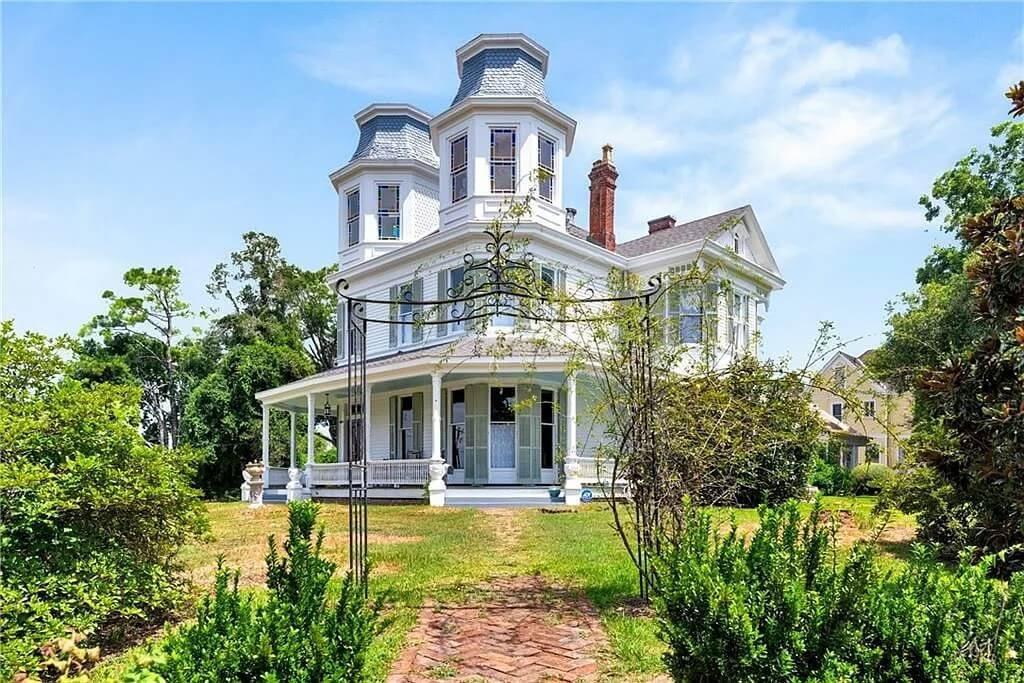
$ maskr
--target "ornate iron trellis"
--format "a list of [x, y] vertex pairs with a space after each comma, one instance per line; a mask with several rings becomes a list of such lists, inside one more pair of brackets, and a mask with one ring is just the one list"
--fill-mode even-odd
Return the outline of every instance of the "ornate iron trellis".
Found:
[[[558, 295], [556, 288], [539, 278], [533, 255], [527, 251], [517, 256], [513, 229], [494, 224], [485, 231], [484, 256], [469, 252], [462, 256], [463, 272], [462, 280], [447, 288], [445, 296], [432, 300], [415, 299], [411, 290], [401, 291], [397, 299], [382, 299], [348, 295], [348, 281], [340, 278], [334, 289], [346, 304], [348, 401], [346, 425], [346, 438], [349, 474], [349, 569], [367, 591], [368, 543], [368, 475], [366, 432], [362, 417], [367, 414], [367, 361], [366, 344], [369, 325], [425, 326], [458, 325], [500, 317], [559, 324], [583, 323], [603, 319], [602, 315], [574, 315], [579, 305], [643, 302], [647, 314], [644, 324], [649, 341], [652, 333], [650, 314], [652, 301], [663, 291], [660, 276], [652, 277], [642, 291], [614, 296], [600, 296], [589, 286], [578, 296], [568, 298]], [[643, 550], [653, 539], [641, 538], [642, 520], [658, 511], [643, 509], [636, 505], [638, 568], [641, 598], [648, 598], [649, 562]], [[649, 388], [654, 381], [649, 342], [637, 361], [643, 375], [639, 380]], [[654, 441], [646, 409], [640, 416], [641, 452]], [[384, 306], [389, 313], [387, 319], [370, 315], [370, 305]], [[413, 312], [407, 319], [394, 314], [401, 305], [409, 305]], [[657, 484], [657, 476], [649, 480]]]

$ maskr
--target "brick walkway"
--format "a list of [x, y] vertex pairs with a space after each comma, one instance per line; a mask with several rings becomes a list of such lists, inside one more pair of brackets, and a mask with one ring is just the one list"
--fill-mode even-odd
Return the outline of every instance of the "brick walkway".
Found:
[[594, 607], [580, 595], [547, 584], [538, 577], [512, 577], [495, 579], [472, 594], [463, 605], [424, 606], [417, 625], [409, 635], [406, 649], [394, 666], [388, 683], [451, 681], [582, 681], [595, 680], [598, 675], [598, 653], [606, 644], [602, 625]]

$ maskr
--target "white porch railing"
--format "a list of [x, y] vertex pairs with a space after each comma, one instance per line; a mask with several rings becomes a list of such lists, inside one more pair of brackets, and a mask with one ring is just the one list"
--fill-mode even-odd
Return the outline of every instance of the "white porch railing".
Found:
[[[373, 486], [397, 486], [408, 485], [421, 486], [427, 481], [428, 475], [429, 459], [415, 459], [413, 460], [371, 460], [367, 462], [368, 485]], [[349, 464], [344, 463], [315, 463], [312, 469], [312, 486], [330, 486], [349, 485]], [[285, 475], [282, 486], [287, 482], [287, 469]]]
[[266, 477], [266, 484], [268, 488], [282, 488], [287, 484], [289, 479], [287, 467], [270, 467]]
[[429, 459], [409, 459], [405, 460], [373, 460], [367, 461], [368, 471], [368, 479], [371, 485], [378, 486], [423, 485], [428, 479]]
[[[582, 484], [589, 484], [593, 485], [598, 484], [608, 485], [612, 483], [613, 469], [614, 464], [612, 461], [603, 459], [600, 460], [592, 457], [579, 457], [578, 459], [581, 469], [580, 479]], [[625, 484], [621, 474], [615, 484]]]

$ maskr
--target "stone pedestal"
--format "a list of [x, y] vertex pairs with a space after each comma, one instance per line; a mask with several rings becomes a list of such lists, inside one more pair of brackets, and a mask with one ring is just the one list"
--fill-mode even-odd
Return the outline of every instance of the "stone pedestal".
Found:
[[301, 470], [296, 467], [291, 467], [288, 471], [289, 480], [286, 486], [286, 500], [290, 502], [301, 499], [302, 493], [302, 485], [300, 481]]
[[566, 506], [578, 506], [580, 503], [580, 497], [582, 489], [581, 474], [582, 469], [576, 456], [571, 456], [566, 458], [564, 465], [565, 478], [563, 488]]
[[264, 467], [259, 463], [250, 463], [245, 469], [249, 476], [250, 498], [250, 508], [257, 508], [262, 507], [263, 503], [264, 479], [263, 481]]

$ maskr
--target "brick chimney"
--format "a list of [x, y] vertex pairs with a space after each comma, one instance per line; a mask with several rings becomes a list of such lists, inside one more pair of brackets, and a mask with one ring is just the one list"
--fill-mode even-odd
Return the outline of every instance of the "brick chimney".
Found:
[[665, 216], [648, 221], [649, 230], [649, 234], [652, 234], [658, 231], [675, 227], [676, 223], [675, 217], [670, 215]]
[[602, 159], [595, 161], [589, 175], [590, 189], [589, 241], [604, 247], [610, 251], [615, 251], [616, 247], [614, 229], [614, 197], [618, 175], [613, 163], [612, 146], [606, 143], [602, 148]]

